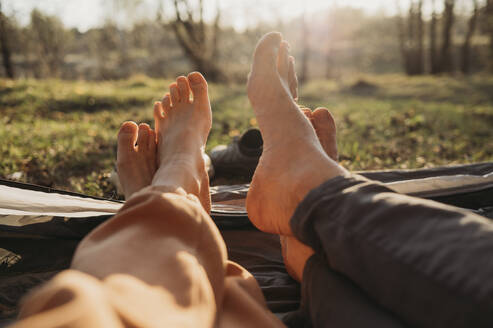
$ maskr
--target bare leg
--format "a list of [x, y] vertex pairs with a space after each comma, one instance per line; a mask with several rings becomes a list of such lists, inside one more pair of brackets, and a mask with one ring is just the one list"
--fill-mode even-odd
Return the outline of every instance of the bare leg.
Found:
[[[206, 82], [199, 73], [193, 73], [187, 78], [181, 77], [170, 87], [171, 94], [155, 105], [156, 125], [159, 141], [158, 160], [159, 166], [150, 185], [137, 192], [141, 182], [150, 183], [147, 178], [138, 180], [139, 165], [122, 161], [129, 152], [128, 161], [141, 161], [135, 154], [136, 125], [128, 122], [122, 127], [119, 152], [120, 163], [124, 162], [123, 168], [133, 168], [121, 171], [122, 183], [134, 189], [123, 207], [114, 217], [100, 225], [82, 240], [76, 252], [70, 269], [59, 274], [42, 288], [35, 291], [25, 300], [17, 327], [59, 327], [64, 326], [95, 327], [279, 327], [283, 324], [268, 311], [260, 289], [252, 276], [241, 267], [227, 260], [226, 247], [216, 226], [204, 209], [208, 199], [208, 188], [202, 153], [210, 126], [210, 109], [208, 105]], [[195, 97], [192, 103], [188, 100], [189, 87]], [[200, 197], [206, 190], [207, 199]], [[137, 140], [138, 147], [144, 143]]]
[[[207, 93], [207, 83], [200, 73], [192, 73], [187, 77], [179, 77], [176, 82], [170, 85], [170, 93], [154, 106], [156, 125], [158, 167], [149, 186], [131, 194], [124, 206], [114, 217], [96, 228], [80, 243], [73, 260], [71, 268], [97, 279], [90, 291], [103, 288], [107, 302], [121, 321], [133, 326], [165, 326], [212, 326], [217, 319], [225, 296], [225, 281], [228, 264], [225, 244], [216, 226], [204, 209], [210, 206], [207, 175], [202, 154], [211, 125], [211, 115]], [[139, 177], [128, 172], [121, 176], [123, 185], [130, 186]], [[122, 160], [125, 145], [132, 145], [132, 138], [126, 138], [131, 141], [125, 144], [121, 136], [119, 152]], [[122, 128], [121, 135], [129, 128], [136, 126], [128, 122]], [[194, 95], [193, 101], [189, 100], [190, 92]], [[205, 189], [208, 198], [201, 197]]]

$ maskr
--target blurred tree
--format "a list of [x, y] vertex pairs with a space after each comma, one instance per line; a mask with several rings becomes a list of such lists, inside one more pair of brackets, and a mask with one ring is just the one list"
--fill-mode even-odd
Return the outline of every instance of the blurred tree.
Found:
[[436, 6], [435, 0], [432, 0], [432, 11], [430, 23], [430, 31], [429, 29], [430, 34], [429, 39], [430, 37], [430, 74], [436, 74], [440, 72], [439, 65], [439, 61], [437, 51], [437, 19]]
[[468, 22], [468, 28], [462, 48], [462, 54], [461, 69], [462, 73], [466, 74], [470, 74], [470, 64], [471, 42], [472, 38], [476, 29], [479, 11], [478, 4], [477, 0], [472, 0], [474, 5], [472, 14]]
[[415, 73], [420, 75], [425, 73], [424, 60], [424, 25], [422, 11], [423, 4], [423, 0], [419, 0], [416, 7], [416, 10], [414, 14], [417, 26], [417, 33], [415, 37], [417, 45], [416, 46], [416, 56]]
[[11, 55], [12, 51], [11, 50], [9, 27], [9, 20], [7, 16], [3, 13], [2, 8], [2, 3], [0, 0], [0, 44], [2, 56], [3, 64], [7, 78], [14, 79], [14, 67], [12, 62]]
[[[434, 10], [430, 20], [426, 19], [427, 6], [433, 3], [428, 0], [422, 0], [423, 14], [420, 8], [420, 0], [413, 0], [411, 9], [403, 8], [401, 16], [387, 17], [377, 13], [370, 15], [365, 10], [335, 5], [336, 0], [329, 0], [330, 12], [307, 13], [303, 26], [302, 15], [283, 21], [282, 26], [276, 26], [275, 20], [262, 18], [258, 8], [253, 12], [238, 12], [235, 4], [231, 9], [222, 2], [220, 30], [217, 23], [214, 6], [205, 1], [202, 15], [199, 0], [112, 0], [119, 1], [117, 6], [108, 7], [106, 24], [83, 31], [64, 29], [58, 20], [58, 27], [63, 31], [62, 55], [68, 60], [62, 60], [57, 74], [63, 78], [110, 79], [120, 79], [135, 74], [143, 74], [155, 77], [173, 77], [191, 69], [202, 70], [207, 76], [212, 73], [206, 68], [217, 65], [230, 80], [243, 81], [247, 75], [252, 51], [258, 39], [267, 31], [281, 28], [286, 39], [290, 40], [298, 60], [297, 67], [300, 73], [305, 60], [305, 79], [321, 78], [325, 76], [335, 79], [342, 74], [359, 72], [372, 73], [395, 73], [403, 70], [414, 75], [421, 71], [423, 61], [433, 74], [438, 71], [442, 52], [442, 32], [446, 20], [441, 8], [442, 0], [434, 1], [439, 10]], [[44, 35], [53, 35], [52, 28], [46, 28], [53, 21], [45, 22], [46, 16], [42, 15], [41, 29], [35, 28], [34, 23], [21, 27], [12, 17], [8, 17], [8, 30], [9, 48], [16, 77], [43, 77], [55, 75], [47, 62], [51, 55], [46, 55], [40, 44], [51, 44], [56, 37], [40, 37]], [[477, 0], [479, 8], [476, 31], [470, 42], [469, 60], [471, 72], [486, 69], [488, 60], [493, 70], [493, 0]], [[462, 48], [468, 34], [468, 21], [473, 18], [469, 13], [462, 15], [456, 7], [455, 23], [449, 40], [452, 53], [456, 57], [457, 69], [462, 69]], [[230, 25], [241, 14], [250, 14], [251, 24], [242, 32], [227, 24], [222, 18], [229, 15]], [[144, 16], [157, 1], [167, 5], [154, 13], [161, 18]], [[198, 66], [185, 51], [184, 45], [189, 45], [193, 56], [200, 57]], [[399, 43], [392, 32], [399, 23]], [[176, 7], [179, 11], [180, 21], [176, 21]], [[0, 69], [0, 75], [6, 75], [3, 65]], [[181, 39], [176, 36], [176, 29], [180, 31]], [[56, 47], [47, 47], [57, 53]], [[454, 46], [452, 39], [460, 41]], [[421, 61], [423, 51], [426, 57]]]
[[[409, 7], [407, 21], [407, 30], [406, 27], [406, 21], [403, 19], [401, 14], [398, 15], [397, 24], [398, 22], [398, 35], [401, 53], [406, 74], [411, 75], [415, 75], [424, 74], [424, 26], [422, 14], [422, 10], [423, 0], [416, 1], [411, 0]], [[398, 12], [400, 13], [400, 9], [399, 2], [397, 2]]]
[[489, 50], [489, 68], [492, 73], [493, 71], [493, 0], [487, 0], [487, 2], [485, 8], [485, 12], [486, 30], [489, 35], [489, 43], [490, 41]]
[[218, 3], [216, 3], [216, 15], [212, 26], [208, 26], [204, 21], [204, 13], [203, 0], [199, 0], [198, 5], [197, 12], [194, 13], [191, 3], [187, 0], [173, 0], [175, 14], [175, 18], [170, 22], [178, 42], [186, 55], [192, 63], [195, 70], [199, 71], [205, 75], [208, 80], [215, 81], [226, 81], [226, 76], [216, 63], [218, 55], [218, 45], [220, 30], [219, 22], [220, 20], [220, 11]]
[[65, 50], [65, 43], [67, 40], [67, 33], [58, 17], [45, 15], [35, 8], [31, 13], [30, 32], [34, 42], [33, 44], [35, 53], [38, 54], [36, 62], [38, 73], [41, 77], [46, 76], [58, 77], [60, 73], [60, 69], [64, 62]]
[[114, 23], [108, 20], [101, 28], [95, 29], [92, 31], [92, 39], [90, 43], [91, 51], [96, 58], [98, 75], [99, 75], [101, 79], [111, 79], [120, 78], [118, 60], [119, 55], [118, 51], [119, 45], [119, 34], [120, 32]]
[[443, 20], [442, 39], [442, 44], [440, 57], [439, 72], [446, 72], [448, 73], [453, 72], [454, 68], [452, 54], [452, 29], [455, 21], [454, 12], [455, 0], [444, 0], [444, 10], [442, 20]]
[[130, 37], [130, 48], [132, 51], [131, 59], [134, 63], [133, 67], [137, 69], [139, 73], [143, 73], [153, 77], [161, 77], [173, 75], [181, 71], [181, 67], [186, 66], [184, 62], [181, 66], [176, 63], [169, 64], [175, 58], [183, 57], [182, 51], [171, 28], [164, 29], [162, 24], [159, 24], [154, 21], [149, 20], [136, 24], [129, 33]]

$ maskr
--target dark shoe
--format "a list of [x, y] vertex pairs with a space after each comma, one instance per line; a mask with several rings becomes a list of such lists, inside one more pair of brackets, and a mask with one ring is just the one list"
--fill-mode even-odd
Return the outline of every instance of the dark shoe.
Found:
[[239, 176], [251, 178], [255, 170], [262, 152], [263, 140], [260, 131], [257, 129], [249, 129], [240, 137], [234, 138], [232, 143], [227, 146], [225, 145], [220, 145], [213, 148], [210, 154], [213, 168], [215, 173], [215, 177], [226, 176]]

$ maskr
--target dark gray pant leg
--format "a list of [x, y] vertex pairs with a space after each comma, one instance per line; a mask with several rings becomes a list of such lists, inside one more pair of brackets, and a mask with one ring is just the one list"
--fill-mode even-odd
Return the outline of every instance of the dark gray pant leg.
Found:
[[[331, 179], [309, 193], [298, 207], [291, 221], [293, 231], [297, 238], [314, 249], [323, 258], [330, 269], [346, 277], [356, 285], [378, 305], [395, 314], [406, 325], [421, 327], [493, 327], [493, 224], [483, 217], [443, 204], [397, 194], [382, 185], [355, 175]], [[321, 293], [313, 292], [308, 297], [310, 304], [320, 302]], [[323, 276], [321, 269], [315, 276]], [[303, 279], [314, 279], [312, 274]], [[303, 281], [304, 286], [311, 281]]]
[[392, 313], [377, 304], [370, 298], [357, 286], [347, 278], [329, 268], [325, 259], [319, 255], [316, 254], [309, 259], [305, 267], [304, 274], [304, 280], [302, 284], [302, 312], [308, 316], [312, 327], [333, 327], [356, 328], [367, 327], [390, 328], [401, 328], [405, 327]]

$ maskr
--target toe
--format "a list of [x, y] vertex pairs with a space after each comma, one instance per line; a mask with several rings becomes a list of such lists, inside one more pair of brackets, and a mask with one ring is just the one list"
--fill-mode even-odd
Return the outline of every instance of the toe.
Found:
[[169, 88], [170, 89], [171, 101], [172, 105], [175, 106], [178, 104], [180, 100], [180, 96], [177, 83], [175, 82], [171, 84]]
[[135, 122], [128, 121], [124, 122], [120, 128], [118, 135], [117, 163], [121, 163], [127, 159], [128, 154], [135, 151], [135, 143], [137, 139], [137, 134], [138, 128]]
[[165, 115], [168, 114], [171, 109], [171, 97], [169, 93], [163, 97], [163, 98], [161, 102], [162, 110], [163, 110]]
[[311, 121], [312, 119], [313, 114], [311, 110], [310, 109], [305, 107], [302, 107], [300, 108], [306, 117]]
[[192, 91], [193, 97], [193, 102], [208, 103], [209, 100], [208, 95], [208, 86], [207, 82], [201, 73], [197, 72], [193, 72], [188, 75], [188, 79], [190, 87]]
[[329, 133], [333, 135], [336, 135], [336, 127], [335, 120], [330, 112], [325, 108], [321, 107], [314, 110], [313, 115], [316, 120], [317, 129], [318, 128], [323, 129]]
[[179, 93], [179, 97], [182, 102], [189, 102], [190, 94], [190, 89], [188, 81], [186, 77], [185, 76], [181, 76], [177, 78], [177, 84]]
[[137, 142], [138, 150], [141, 151], [146, 151], [148, 150], [148, 146], [149, 132], [150, 128], [148, 124], [144, 123], [141, 123], [138, 127], [138, 137]]
[[283, 79], [288, 82], [289, 64], [289, 45], [287, 41], [282, 41], [280, 45], [279, 50], [277, 61], [277, 65], [278, 71], [282, 79]]
[[155, 102], [154, 107], [154, 123], [156, 134], [160, 129], [161, 123], [164, 118], [163, 113], [163, 109], [162, 102]]
[[282, 35], [278, 32], [270, 32], [262, 37], [257, 45], [254, 53], [252, 69], [252, 73], [257, 72], [270, 72], [277, 67], [276, 63], [277, 59], [277, 55], [282, 39]]
[[121, 149], [134, 150], [135, 143], [137, 139], [137, 132], [138, 128], [136, 123], [131, 121], [126, 121], [128, 122], [124, 122], [120, 128], [118, 135], [118, 148]]
[[150, 129], [149, 130], [148, 146], [149, 153], [154, 154], [156, 151], [156, 134], [154, 130]]
[[324, 149], [328, 156], [337, 162], [338, 156], [336, 134], [336, 126], [335, 121], [331, 113], [325, 108], [317, 108], [312, 115], [313, 117], [312, 122], [315, 129], [318, 137]]
[[298, 81], [295, 69], [295, 62], [294, 57], [290, 56], [289, 57], [289, 61], [288, 78], [288, 82], [290, 91], [294, 100], [297, 101], [298, 99]]
[[154, 117], [155, 121], [158, 121], [164, 118], [163, 107], [162, 102], [155, 102], [154, 105]]

